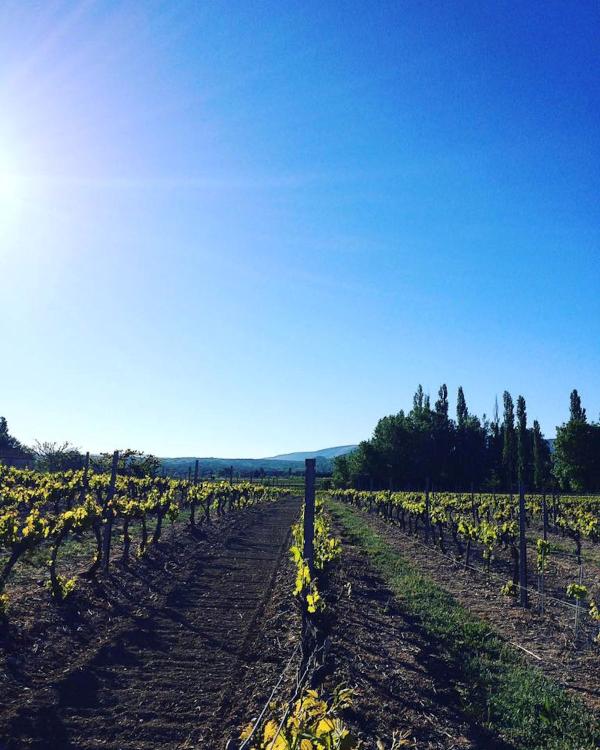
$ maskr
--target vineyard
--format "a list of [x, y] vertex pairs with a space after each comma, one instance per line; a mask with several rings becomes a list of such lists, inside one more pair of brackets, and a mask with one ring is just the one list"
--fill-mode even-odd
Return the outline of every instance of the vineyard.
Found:
[[2, 345], [0, 424], [0, 750], [600, 750], [600, 209], [599, 0], [585, 2], [215, 1], [0, 0], [0, 314]]
[[600, 742], [598, 669], [600, 616], [599, 498], [580, 496], [367, 492], [319, 489], [310, 459], [302, 488], [198, 480], [198, 468], [185, 479], [130, 476], [115, 452], [109, 473], [84, 469], [54, 474], [0, 467], [0, 635], [1, 661], [0, 748], [227, 748], [231, 750], [278, 750], [440, 748], [596, 748]]
[[174, 522], [183, 513], [188, 513], [190, 529], [194, 530], [201, 524], [209, 524], [213, 516], [220, 517], [226, 512], [285, 495], [287, 491], [253, 484], [205, 483], [188, 480], [118, 476], [119, 454], [115, 451], [111, 474], [89, 472], [89, 468], [57, 474], [43, 474], [0, 467], [0, 549], [6, 556], [0, 571], [0, 612], [7, 611], [9, 598], [4, 589], [20, 559], [43, 547], [49, 550], [47, 587], [54, 599], [63, 600], [70, 594], [76, 583], [74, 579], [58, 572], [59, 553], [62, 546], [73, 538], [82, 544], [86, 535], [94, 538], [94, 552], [84, 576], [93, 577], [101, 567], [105, 573], [109, 571], [113, 542], [118, 533], [121, 538], [121, 561], [125, 566], [130, 562], [134, 528], [140, 532], [133, 554], [137, 557], [143, 556], [150, 546], [160, 543], [164, 522]]
[[397, 530], [433, 551], [438, 565], [458, 566], [481, 575], [509, 600], [516, 599], [524, 607], [562, 620], [566, 630], [571, 626], [573, 639], [588, 647], [598, 640], [600, 632], [600, 543], [600, 496], [561, 496], [457, 493], [365, 492], [341, 490], [328, 493], [331, 497], [376, 515], [394, 524]]

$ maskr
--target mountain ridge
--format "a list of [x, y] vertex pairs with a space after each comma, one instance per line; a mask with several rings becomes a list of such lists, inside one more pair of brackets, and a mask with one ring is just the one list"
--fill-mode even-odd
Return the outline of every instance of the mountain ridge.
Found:
[[297, 474], [304, 472], [304, 458], [313, 457], [317, 459], [316, 465], [317, 471], [323, 474], [331, 473], [333, 469], [333, 460], [336, 456], [345, 454], [357, 447], [353, 445], [346, 445], [312, 451], [302, 451], [270, 457], [260, 458], [230, 458], [208, 457], [160, 457], [161, 468], [173, 476], [185, 476], [193, 468], [195, 461], [199, 461], [201, 475], [211, 474], [228, 475], [232, 467], [234, 474], [246, 476], [257, 475], [261, 473], [278, 475], [290, 472]]
[[266, 457], [262, 460], [274, 460], [301, 461], [307, 458], [318, 458], [320, 457], [330, 459], [349, 453], [356, 449], [358, 446], [354, 444], [348, 445], [338, 446], [311, 451], [299, 451]]

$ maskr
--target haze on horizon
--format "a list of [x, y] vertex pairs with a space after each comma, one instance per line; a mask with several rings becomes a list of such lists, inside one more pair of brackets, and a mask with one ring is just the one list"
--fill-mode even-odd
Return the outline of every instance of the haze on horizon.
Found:
[[457, 387], [463, 385], [470, 411], [490, 416], [504, 389], [526, 396], [530, 422], [537, 417], [547, 437], [568, 417], [569, 391], [577, 387], [592, 420], [600, 413], [600, 129], [600, 10], [596, 2], [390, 3], [61, 2], [29, 3], [7, 0], [0, 7], [0, 408], [19, 440], [66, 440], [93, 452], [128, 446], [164, 456], [262, 456], [355, 443], [369, 436], [379, 417], [410, 407], [418, 383], [434, 398], [440, 383], [447, 382], [454, 410]]

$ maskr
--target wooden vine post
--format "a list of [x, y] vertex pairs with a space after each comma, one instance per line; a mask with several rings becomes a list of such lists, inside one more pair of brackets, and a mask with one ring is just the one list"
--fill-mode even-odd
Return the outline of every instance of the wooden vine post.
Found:
[[84, 468], [82, 481], [82, 485], [79, 502], [83, 504], [89, 485], [90, 454], [88, 450], [85, 457]]
[[[303, 545], [302, 555], [309, 569], [311, 581], [315, 575], [314, 556], [314, 534], [315, 512], [315, 477], [316, 459], [308, 457], [305, 461], [305, 494], [304, 503], [303, 536], [304, 540]], [[309, 608], [305, 597], [302, 603], [302, 671], [304, 671], [316, 645], [316, 630], [308, 609]]]
[[429, 542], [431, 526], [430, 515], [430, 481], [427, 477], [425, 485], [425, 543], [428, 544]]
[[546, 492], [544, 489], [542, 500], [542, 509], [543, 531], [543, 538], [545, 542], [547, 540], [548, 526], [548, 510], [546, 496]]
[[106, 498], [106, 516], [103, 540], [102, 562], [104, 572], [108, 573], [109, 567], [111, 542], [114, 513], [111, 502], [115, 494], [115, 490], [119, 456], [119, 452], [117, 449], [113, 454], [110, 482]]
[[311, 579], [314, 574], [314, 530], [315, 508], [315, 479], [316, 459], [309, 458], [305, 460], [305, 493], [304, 516], [304, 545], [303, 556], [308, 565], [311, 576]]
[[[578, 634], [580, 615], [581, 605], [582, 600], [578, 595], [576, 598], [575, 622], [575, 626], [574, 630], [575, 634], [576, 639]], [[583, 566], [580, 555], [579, 558], [579, 567], [578, 584], [583, 587]]]
[[[190, 503], [190, 526], [193, 531], [196, 526], [195, 516], [196, 508], [196, 496], [192, 495], [193, 499]], [[197, 458], [195, 461], [195, 465], [193, 481], [193, 485], [195, 486], [198, 484], [199, 474], [199, 461]]]
[[[540, 564], [539, 554], [540, 554], [538, 550], [538, 589], [540, 601], [540, 611], [543, 615], [545, 611], [545, 569], [546, 565], [545, 561], [546, 551], [542, 552], [542, 559]], [[547, 542], [548, 530], [548, 523], [549, 519], [548, 512], [548, 507], [545, 487], [544, 486], [542, 498], [542, 512], [543, 534], [543, 539], [544, 543]]]
[[526, 519], [525, 496], [523, 484], [519, 482], [519, 581], [520, 603], [522, 607], [527, 608], [528, 604], [527, 577], [527, 556], [526, 533]]

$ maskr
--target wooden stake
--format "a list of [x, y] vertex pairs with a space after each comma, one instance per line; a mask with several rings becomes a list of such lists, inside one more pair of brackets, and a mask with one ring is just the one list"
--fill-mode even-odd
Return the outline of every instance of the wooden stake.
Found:
[[545, 542], [547, 540], [548, 524], [548, 511], [546, 499], [546, 494], [544, 490], [542, 501], [543, 528], [543, 538]]
[[119, 451], [114, 451], [112, 462], [110, 483], [105, 502], [106, 510], [106, 522], [104, 530], [103, 545], [103, 571], [108, 574], [109, 566], [111, 542], [114, 513], [111, 503], [115, 493], [115, 489], [118, 467]]
[[430, 531], [430, 497], [429, 493], [430, 481], [427, 477], [425, 488], [425, 544], [429, 543]]
[[315, 506], [315, 477], [316, 459], [309, 458], [305, 460], [305, 495], [304, 518], [304, 544], [303, 557], [307, 562], [311, 576], [312, 577], [314, 573], [314, 528]]
[[528, 604], [527, 579], [527, 557], [526, 534], [526, 520], [525, 495], [523, 485], [519, 482], [519, 576], [520, 598], [520, 603], [522, 607], [527, 608]]

